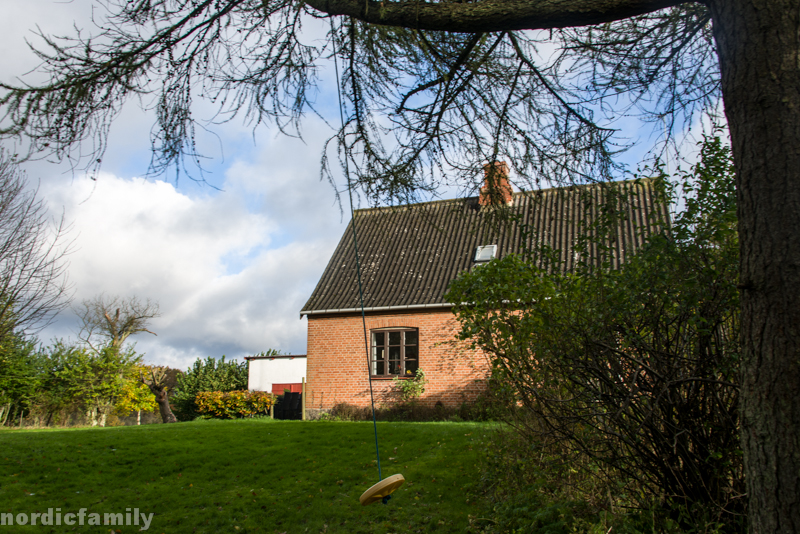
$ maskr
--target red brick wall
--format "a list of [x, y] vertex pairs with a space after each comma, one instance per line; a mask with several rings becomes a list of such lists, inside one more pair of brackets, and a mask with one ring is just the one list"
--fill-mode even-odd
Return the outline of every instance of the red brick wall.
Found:
[[[485, 381], [490, 367], [487, 359], [481, 352], [470, 350], [465, 343], [454, 341], [458, 325], [453, 315], [448, 309], [432, 311], [366, 316], [367, 335], [372, 328], [411, 327], [419, 329], [419, 366], [424, 370], [428, 383], [420, 402], [431, 405], [440, 401], [446, 406], [457, 406], [463, 402], [473, 400], [485, 387]], [[313, 410], [328, 410], [338, 403], [344, 402], [363, 407], [369, 406], [368, 362], [361, 315], [345, 316], [308, 316], [307, 378], [308, 388], [306, 407]], [[376, 407], [396, 401], [391, 379], [372, 379]]]

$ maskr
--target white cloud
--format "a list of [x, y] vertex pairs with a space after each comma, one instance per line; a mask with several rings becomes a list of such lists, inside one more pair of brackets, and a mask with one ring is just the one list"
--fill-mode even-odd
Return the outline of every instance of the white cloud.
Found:
[[[227, 169], [222, 192], [207, 187], [191, 195], [164, 181], [121, 178], [104, 172], [95, 182], [83, 176], [72, 180], [46, 179], [40, 190], [54, 214], [63, 210], [73, 227], [75, 250], [70, 258], [70, 277], [76, 288], [75, 302], [103, 293], [158, 300], [163, 315], [151, 325], [158, 336], [139, 335], [137, 342], [149, 361], [186, 368], [195, 357], [227, 355], [237, 357], [272, 348], [294, 353], [305, 352], [305, 321], [299, 321], [298, 312], [310, 295], [344, 228], [332, 187], [318, 180], [318, 165], [321, 141], [307, 144], [283, 137], [263, 142], [253, 161], [237, 160]], [[44, 336], [66, 336], [75, 319], [65, 313], [58, 324], [44, 332]]]

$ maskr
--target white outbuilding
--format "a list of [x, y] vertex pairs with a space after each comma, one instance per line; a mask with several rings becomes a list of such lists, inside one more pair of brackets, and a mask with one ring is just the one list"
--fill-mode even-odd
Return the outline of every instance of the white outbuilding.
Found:
[[276, 355], [272, 356], [248, 356], [244, 358], [249, 362], [248, 371], [248, 390], [264, 391], [280, 395], [286, 390], [293, 392], [301, 392], [303, 382], [306, 376], [306, 355]]

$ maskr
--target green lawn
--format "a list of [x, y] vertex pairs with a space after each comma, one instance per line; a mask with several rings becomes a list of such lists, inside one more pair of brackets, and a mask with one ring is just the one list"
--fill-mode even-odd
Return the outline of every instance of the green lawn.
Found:
[[[0, 431], [0, 513], [27, 514], [61, 508], [61, 514], [72, 513], [122, 513], [134, 508], [147, 515], [154, 514], [148, 533], [298, 533], [467, 532], [469, 514], [477, 514], [477, 465], [480, 448], [491, 427], [484, 424], [454, 423], [378, 423], [383, 476], [401, 472], [407, 481], [387, 505], [378, 503], [363, 508], [357, 500], [363, 491], [378, 480], [372, 423], [302, 422], [260, 420], [216, 421], [94, 429]], [[0, 526], [0, 532], [119, 532], [139, 532], [144, 523], [141, 519], [139, 526]]]

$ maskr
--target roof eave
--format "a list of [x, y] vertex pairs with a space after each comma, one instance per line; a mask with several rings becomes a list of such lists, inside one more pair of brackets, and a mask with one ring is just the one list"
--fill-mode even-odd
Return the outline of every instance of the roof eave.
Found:
[[[368, 307], [363, 308], [363, 312], [403, 311], [410, 310], [437, 309], [454, 307], [452, 303], [434, 303], [432, 304], [400, 305], [390, 306]], [[362, 313], [362, 308], [358, 307], [356, 308], [348, 308], [300, 311], [300, 319], [304, 316], [333, 314]]]

